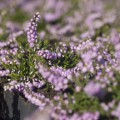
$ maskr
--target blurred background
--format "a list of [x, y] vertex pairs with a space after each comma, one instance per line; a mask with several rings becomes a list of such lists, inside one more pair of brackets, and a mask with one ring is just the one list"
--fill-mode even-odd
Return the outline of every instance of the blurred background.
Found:
[[83, 38], [88, 34], [93, 35], [95, 30], [99, 28], [105, 24], [109, 22], [112, 26], [116, 27], [120, 24], [119, 21], [120, 15], [119, 11], [120, 1], [118, 0], [33, 0], [0, 0], [0, 38], [5, 40], [10, 33], [24, 29], [28, 26], [29, 21], [33, 15], [37, 12], [39, 12], [41, 16], [41, 21], [38, 27], [38, 29], [39, 35], [41, 39], [52, 39], [68, 41], [70, 40], [73, 41], [77, 40], [78, 36]]

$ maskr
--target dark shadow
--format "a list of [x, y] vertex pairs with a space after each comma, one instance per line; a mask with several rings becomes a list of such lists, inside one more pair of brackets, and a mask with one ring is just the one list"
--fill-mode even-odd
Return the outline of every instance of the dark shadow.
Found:
[[12, 106], [13, 110], [13, 116], [12, 120], [20, 120], [20, 110], [18, 108], [18, 101], [19, 95], [16, 93], [14, 93]]
[[7, 104], [4, 98], [4, 91], [2, 85], [0, 85], [0, 120], [11, 120], [9, 117], [9, 112]]

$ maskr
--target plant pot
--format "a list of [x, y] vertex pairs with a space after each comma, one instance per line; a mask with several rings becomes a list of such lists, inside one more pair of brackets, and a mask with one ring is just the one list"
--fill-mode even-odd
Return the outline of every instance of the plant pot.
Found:
[[19, 94], [15, 92], [5, 91], [5, 93], [2, 86], [0, 86], [0, 104], [1, 102], [0, 107], [0, 120], [22, 120], [26, 117], [32, 114], [38, 107], [28, 102], [19, 95]]

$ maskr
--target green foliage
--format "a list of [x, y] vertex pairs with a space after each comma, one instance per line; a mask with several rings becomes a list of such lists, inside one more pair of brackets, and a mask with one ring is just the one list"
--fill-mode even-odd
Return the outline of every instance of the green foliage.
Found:
[[68, 52], [64, 54], [64, 57], [61, 57], [61, 58], [54, 61], [52, 61], [56, 64], [55, 65], [61, 66], [66, 69], [72, 68], [75, 67], [78, 62], [78, 56], [74, 53], [70, 51], [66, 51]]
[[115, 72], [114, 76], [115, 76], [117, 83], [117, 85], [116, 86], [112, 86], [112, 91], [113, 89], [112, 94], [113, 98], [119, 102], [120, 100], [120, 84], [119, 86], [120, 82], [120, 72]]
[[44, 20], [40, 20], [42, 21], [38, 24], [38, 30], [39, 32], [46, 29], [46, 24]]
[[22, 23], [26, 21], [26, 19], [27, 21], [29, 17], [27, 13], [26, 12], [21, 10], [22, 9], [17, 8], [13, 14], [10, 14], [10, 20], [14, 21], [15, 22]]
[[42, 41], [38, 40], [39, 41], [38, 45], [39, 49], [48, 50], [52, 51], [50, 52], [55, 52], [56, 50], [57, 45], [58, 47], [58, 42], [53, 40], [46, 40]]
[[5, 34], [0, 34], [0, 41], [6, 41], [9, 35], [8, 33], [3, 33]]
[[96, 98], [91, 98], [88, 96], [83, 92], [79, 93], [75, 93], [74, 95], [75, 99], [75, 103], [73, 104], [68, 105], [70, 106], [70, 108], [74, 111], [72, 112], [77, 112], [82, 113], [87, 111], [91, 112], [100, 111], [102, 114], [103, 111], [101, 107], [98, 99]]
[[114, 45], [110, 43], [109, 44], [108, 43], [106, 47], [108, 48], [108, 52], [112, 54], [110, 55], [114, 54], [115, 50]]
[[22, 47], [22, 48], [27, 50], [29, 47], [27, 39], [27, 35], [25, 33], [23, 34], [22, 35], [17, 37], [16, 39], [20, 47]]
[[110, 27], [112, 27], [108, 24], [105, 24], [105, 25], [98, 29], [96, 29], [95, 37], [94, 35], [92, 39], [95, 40], [97, 40], [95, 39], [99, 36], [105, 35], [109, 35], [108, 34], [110, 31]]

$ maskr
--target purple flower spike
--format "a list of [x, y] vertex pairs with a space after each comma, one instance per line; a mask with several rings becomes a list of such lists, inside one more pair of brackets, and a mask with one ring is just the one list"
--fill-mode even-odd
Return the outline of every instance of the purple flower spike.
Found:
[[40, 16], [38, 12], [34, 15], [34, 18], [32, 19], [31, 20], [30, 26], [27, 28], [27, 36], [30, 47], [34, 47], [36, 42], [37, 42], [38, 37], [37, 30], [37, 24], [40, 20]]

